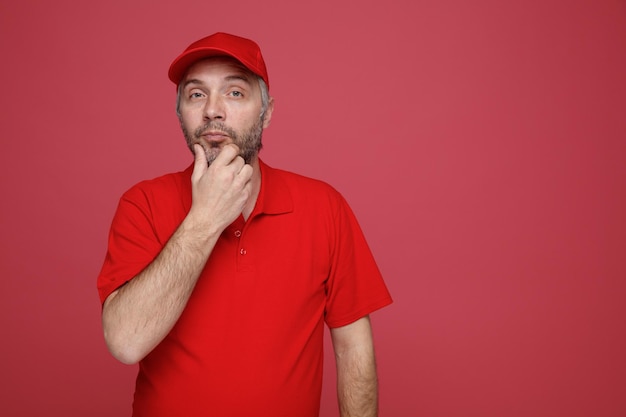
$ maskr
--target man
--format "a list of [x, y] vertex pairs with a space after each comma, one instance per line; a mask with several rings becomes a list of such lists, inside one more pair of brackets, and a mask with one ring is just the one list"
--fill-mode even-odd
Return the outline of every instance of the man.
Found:
[[325, 183], [271, 168], [258, 159], [263, 129], [269, 125], [274, 107], [267, 71], [258, 45], [250, 40], [218, 32], [190, 45], [171, 65], [168, 77], [178, 86], [177, 111], [186, 141], [195, 158], [187, 170], [140, 183], [127, 191], [121, 199], [111, 227], [108, 252], [97, 283], [103, 307], [103, 329], [108, 348], [117, 359], [128, 364], [139, 363], [132, 416], [318, 417], [321, 391], [324, 321], [329, 326], [336, 358], [339, 402], [342, 416], [377, 416], [377, 381], [369, 314], [392, 301], [354, 216], [341, 195]]

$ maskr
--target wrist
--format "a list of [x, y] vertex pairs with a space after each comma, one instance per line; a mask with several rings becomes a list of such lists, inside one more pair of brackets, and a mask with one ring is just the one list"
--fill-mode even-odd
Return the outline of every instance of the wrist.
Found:
[[204, 246], [208, 243], [217, 241], [224, 228], [216, 224], [201, 217], [197, 216], [191, 210], [179, 227], [178, 232], [183, 236], [186, 241], [195, 246], [197, 245]]

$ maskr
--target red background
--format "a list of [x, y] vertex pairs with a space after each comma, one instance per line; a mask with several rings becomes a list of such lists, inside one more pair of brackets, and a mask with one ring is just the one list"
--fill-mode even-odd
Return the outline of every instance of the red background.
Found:
[[[322, 1], [122, 1], [3, 1], [0, 5], [1, 159], [0, 343], [0, 413], [7, 416], [129, 416], [135, 367], [123, 366], [109, 355], [102, 340], [95, 280], [104, 256], [107, 231], [120, 194], [137, 181], [185, 167], [190, 161], [174, 112], [174, 87], [165, 77], [169, 63], [189, 42], [220, 29], [252, 38], [262, 44], [277, 105], [262, 155], [267, 163], [329, 181], [348, 198], [361, 223], [396, 302], [373, 316], [381, 384], [381, 416], [626, 416], [626, 3], [622, 1]], [[328, 362], [321, 416], [336, 416], [332, 361]]]

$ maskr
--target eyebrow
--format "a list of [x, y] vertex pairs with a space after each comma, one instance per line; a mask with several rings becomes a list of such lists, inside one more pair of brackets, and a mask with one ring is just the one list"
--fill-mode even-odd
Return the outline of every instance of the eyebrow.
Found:
[[[230, 75], [225, 77], [224, 80], [228, 82], [237, 81], [237, 80], [242, 81], [249, 85], [251, 85], [250, 77], [246, 75], [242, 74], [240, 75]], [[183, 89], [187, 87], [188, 85], [192, 84], [196, 84], [201, 85], [205, 84], [204, 82], [198, 79], [193, 78], [185, 81], [182, 86]]]

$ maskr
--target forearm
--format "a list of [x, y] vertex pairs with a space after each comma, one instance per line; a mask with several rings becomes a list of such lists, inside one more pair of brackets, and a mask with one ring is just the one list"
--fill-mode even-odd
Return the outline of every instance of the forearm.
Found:
[[255, 169], [238, 156], [239, 148], [233, 144], [226, 145], [209, 167], [205, 152], [199, 144], [194, 144], [194, 167], [191, 178], [192, 204], [188, 214], [154, 261], [128, 283], [109, 295], [103, 306], [103, 326], [106, 343], [113, 356], [125, 363], [135, 363], [141, 360], [166, 337], [181, 315], [200, 275], [222, 231], [249, 207], [253, 207], [260, 188], [260, 174], [258, 164], [255, 182], [251, 179]]
[[105, 338], [108, 347], [113, 356], [125, 363], [135, 363], [142, 359], [157, 345], [161, 342], [173, 327], [183, 311], [219, 235], [219, 231], [212, 233], [199, 232], [187, 218], [173, 235], [153, 262], [132, 280], [109, 296], [104, 305], [102, 318]]
[[370, 324], [367, 316], [344, 328], [332, 330], [337, 369], [337, 392], [341, 417], [376, 417], [378, 413], [378, 385], [374, 350]]
[[342, 360], [338, 361], [338, 376], [337, 380], [338, 398], [341, 417], [376, 417], [378, 408], [378, 389], [375, 363], [373, 355], [360, 355], [355, 358]]

